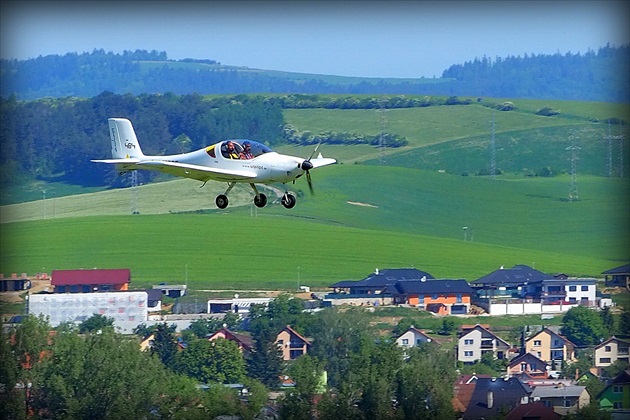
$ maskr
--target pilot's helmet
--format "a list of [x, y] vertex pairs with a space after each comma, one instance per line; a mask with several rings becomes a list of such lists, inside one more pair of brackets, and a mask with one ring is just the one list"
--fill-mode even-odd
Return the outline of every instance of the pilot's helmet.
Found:
[[243, 143], [243, 145], [245, 148], [249, 148], [251, 147], [250, 142], [247, 142], [247, 141]]

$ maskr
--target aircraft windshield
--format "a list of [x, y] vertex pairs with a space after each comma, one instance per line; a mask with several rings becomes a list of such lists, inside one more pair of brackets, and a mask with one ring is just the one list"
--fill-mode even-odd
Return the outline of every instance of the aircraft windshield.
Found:
[[230, 140], [222, 143], [221, 148], [221, 153], [225, 159], [241, 159], [243, 160], [252, 159], [258, 156], [272, 151], [270, 148], [263, 144], [255, 141], [247, 140]]

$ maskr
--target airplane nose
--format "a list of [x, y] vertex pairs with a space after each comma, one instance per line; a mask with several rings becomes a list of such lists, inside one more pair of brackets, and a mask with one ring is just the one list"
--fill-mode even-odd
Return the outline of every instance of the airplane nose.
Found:
[[307, 171], [308, 171], [313, 168], [313, 164], [308, 160], [306, 160], [302, 162], [301, 166], [300, 166], [302, 170]]

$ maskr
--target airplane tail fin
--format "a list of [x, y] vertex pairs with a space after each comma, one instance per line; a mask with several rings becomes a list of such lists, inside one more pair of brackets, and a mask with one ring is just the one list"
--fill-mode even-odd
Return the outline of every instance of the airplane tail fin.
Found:
[[121, 118], [108, 118], [111, 143], [112, 147], [112, 158], [117, 159], [144, 157], [131, 122], [127, 119]]

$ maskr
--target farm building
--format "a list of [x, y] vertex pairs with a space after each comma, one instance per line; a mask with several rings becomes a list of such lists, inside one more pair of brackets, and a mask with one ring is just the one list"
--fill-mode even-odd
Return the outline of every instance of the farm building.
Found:
[[90, 293], [56, 293], [52, 294], [46, 293], [29, 295], [27, 304], [28, 314], [47, 316], [52, 327], [56, 327], [63, 322], [80, 323], [94, 315], [99, 314], [114, 319], [114, 326], [120, 329], [122, 333], [132, 333], [136, 326], [147, 321], [148, 305], [147, 291], [121, 291]]
[[51, 284], [54, 288], [54, 293], [90, 293], [98, 291], [121, 291], [128, 290], [131, 279], [131, 274], [129, 269], [81, 269], [77, 270], [52, 270]]

